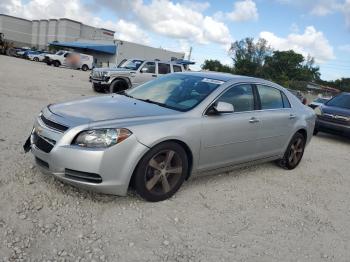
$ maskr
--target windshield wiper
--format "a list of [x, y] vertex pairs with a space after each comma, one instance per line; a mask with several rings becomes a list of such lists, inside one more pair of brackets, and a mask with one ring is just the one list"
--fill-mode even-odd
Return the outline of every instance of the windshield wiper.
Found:
[[125, 90], [121, 91], [116, 93], [119, 95], [123, 95], [130, 98], [134, 98], [134, 97], [128, 94], [128, 92], [127, 94]]
[[148, 99], [135, 98], [134, 96], [135, 99], [145, 102], [153, 104], [155, 104], [162, 107], [169, 108], [173, 109], [173, 108], [165, 104], [158, 102]]

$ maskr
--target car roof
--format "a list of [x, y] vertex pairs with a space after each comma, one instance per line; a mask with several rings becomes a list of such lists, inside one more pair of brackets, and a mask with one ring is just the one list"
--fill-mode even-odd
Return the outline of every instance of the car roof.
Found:
[[245, 82], [243, 81], [252, 82], [270, 83], [275, 85], [277, 85], [273, 83], [263, 79], [253, 77], [238, 75], [236, 75], [228, 73], [224, 73], [212, 71], [185, 71], [187, 72], [183, 72], [180, 74], [185, 74], [202, 77], [210, 78], [226, 82], [233, 80]]

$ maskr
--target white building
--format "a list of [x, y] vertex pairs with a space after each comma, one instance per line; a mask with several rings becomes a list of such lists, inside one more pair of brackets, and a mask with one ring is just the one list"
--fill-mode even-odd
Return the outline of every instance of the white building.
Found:
[[16, 47], [34, 47], [38, 49], [48, 49], [48, 46], [55, 46], [58, 48], [74, 50], [94, 56], [94, 61], [97, 66], [119, 64], [122, 60], [130, 58], [167, 60], [184, 58], [184, 53], [180, 52], [174, 52], [159, 48], [155, 48], [126, 41], [114, 39], [114, 31], [102, 28], [98, 28], [83, 24], [83, 23], [66, 18], [42, 20], [29, 20], [4, 14], [0, 14], [0, 33], [3, 33], [6, 40], [13, 42]]

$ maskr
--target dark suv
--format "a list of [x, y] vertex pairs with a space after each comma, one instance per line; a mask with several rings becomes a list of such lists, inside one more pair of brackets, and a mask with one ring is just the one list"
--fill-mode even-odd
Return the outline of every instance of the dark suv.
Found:
[[315, 135], [319, 131], [338, 134], [341, 135], [350, 136], [350, 93], [345, 93], [345, 92], [338, 95], [331, 99], [323, 105], [314, 109], [317, 116], [315, 128], [314, 133]]

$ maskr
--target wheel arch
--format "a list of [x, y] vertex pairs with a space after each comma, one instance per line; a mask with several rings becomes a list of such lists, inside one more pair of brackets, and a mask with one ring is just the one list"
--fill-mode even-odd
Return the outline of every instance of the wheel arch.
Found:
[[[192, 151], [188, 145], [185, 142], [178, 139], [165, 139], [167, 140], [159, 141], [159, 142], [152, 145], [149, 149], [153, 148], [159, 145], [160, 144], [168, 142], [172, 142], [177, 144], [181, 146], [185, 151], [188, 158], [188, 173], [186, 176], [186, 180], [188, 180], [191, 175], [193, 166], [193, 155]], [[139, 164], [143, 157], [147, 154], [149, 150], [147, 150], [138, 160], [137, 164], [135, 166], [130, 179], [128, 187], [132, 186], [134, 177]]]
[[125, 81], [128, 86], [129, 89], [131, 86], [131, 82], [129, 78], [127, 77], [118, 76], [114, 77], [111, 81], [111, 84], [109, 85], [111, 85], [116, 81], [120, 80]]

